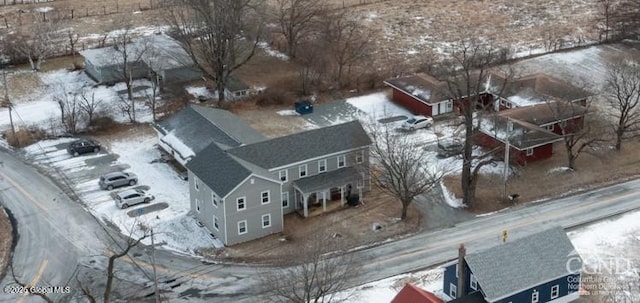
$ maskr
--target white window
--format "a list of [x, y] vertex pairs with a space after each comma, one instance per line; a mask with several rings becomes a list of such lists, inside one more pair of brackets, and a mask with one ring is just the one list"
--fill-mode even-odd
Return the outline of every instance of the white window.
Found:
[[217, 208], [218, 206], [218, 197], [213, 191], [212, 194], [212, 202], [213, 206]]
[[450, 291], [449, 295], [450, 297], [455, 299], [456, 297], [457, 299], [457, 286], [455, 284], [451, 283], [450, 284]]
[[356, 163], [362, 163], [363, 161], [363, 151], [361, 150], [356, 152]]
[[284, 208], [288, 208], [289, 206], [289, 192], [283, 192], [281, 193], [282, 201], [282, 207]]
[[453, 109], [452, 108], [452, 103], [453, 102], [450, 101], [446, 102], [447, 108], [449, 110]]
[[237, 198], [237, 209], [238, 211], [245, 210], [246, 208], [246, 198], [244, 197], [241, 197]]
[[470, 277], [470, 288], [474, 290], [477, 290], [477, 280], [473, 274], [471, 274]]
[[526, 150], [526, 156], [532, 156], [533, 154], [533, 148], [530, 148]]
[[326, 172], [326, 160], [319, 160], [318, 163], [318, 170], [319, 174], [321, 172]]
[[199, 191], [199, 182], [197, 177], [195, 178], [194, 179], [194, 187], [196, 191]]
[[549, 131], [553, 131], [554, 127], [554, 125], [552, 124], [548, 125], [547, 126], [546, 124], [545, 129]]
[[305, 163], [304, 165], [300, 165], [299, 168], [299, 177], [305, 177], [307, 174], [307, 166]]
[[559, 285], [556, 285], [551, 288], [551, 299], [554, 299], [558, 297], [559, 295]]
[[195, 205], [197, 213], [198, 212], [200, 212], [200, 204], [198, 199], [196, 197], [195, 201]]
[[250, 184], [254, 185], [253, 184], [255, 183], [255, 179], [253, 178], [250, 179]]
[[286, 170], [283, 170], [279, 171], [279, 179], [283, 182], [287, 182], [288, 178], [288, 171]]
[[539, 299], [539, 292], [536, 290], [534, 290], [531, 297], [531, 303], [538, 303]]
[[345, 156], [343, 155], [337, 157], [337, 163], [338, 161], [337, 167], [340, 168], [345, 167], [346, 162], [345, 160]]
[[266, 228], [271, 226], [271, 215], [269, 214], [264, 214], [266, 215], [262, 215], [262, 228]]
[[263, 191], [265, 192], [261, 192], [261, 204], [268, 204], [270, 201], [270, 191]]
[[213, 218], [213, 225], [216, 230], [219, 230], [219, 225], [217, 216], [214, 215]]
[[237, 225], [238, 229], [238, 235], [246, 234], [248, 230], [247, 225], [247, 221], [245, 220], [241, 220], [243, 221], [238, 221]]

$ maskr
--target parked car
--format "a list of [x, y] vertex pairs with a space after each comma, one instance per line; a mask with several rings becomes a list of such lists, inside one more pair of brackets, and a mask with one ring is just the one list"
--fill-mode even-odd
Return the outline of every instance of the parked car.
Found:
[[431, 127], [433, 124], [433, 118], [429, 117], [421, 116], [416, 116], [407, 120], [402, 124], [402, 128], [406, 130], [412, 130]]
[[89, 139], [81, 139], [72, 142], [67, 146], [67, 150], [70, 155], [76, 156], [87, 153], [97, 153], [100, 151], [101, 147], [97, 142]]
[[119, 192], [115, 194], [115, 198], [116, 206], [123, 209], [127, 208], [130, 206], [142, 203], [147, 203], [151, 202], [154, 198], [154, 196], [140, 189], [128, 189]]
[[138, 180], [137, 176], [135, 174], [126, 172], [113, 172], [104, 175], [100, 177], [99, 184], [100, 188], [103, 189], [111, 190], [114, 188], [130, 185], [131, 186], [137, 184]]
[[464, 146], [464, 142], [459, 139], [455, 139], [449, 138], [447, 139], [439, 140], [437, 146], [437, 158], [446, 158], [459, 155], [463, 153]]

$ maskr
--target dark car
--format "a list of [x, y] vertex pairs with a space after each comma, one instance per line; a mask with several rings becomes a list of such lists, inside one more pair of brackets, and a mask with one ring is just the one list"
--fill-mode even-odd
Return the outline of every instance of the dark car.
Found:
[[126, 185], [132, 186], [136, 184], [138, 180], [136, 175], [132, 173], [124, 172], [113, 172], [104, 175], [100, 177], [99, 184], [101, 189], [111, 190], [117, 187], [128, 186]]
[[464, 146], [464, 142], [461, 140], [448, 138], [450, 139], [439, 140], [437, 147], [437, 158], [446, 158], [461, 155], [463, 152]]
[[67, 146], [67, 150], [70, 155], [76, 156], [87, 153], [98, 153], [101, 147], [98, 143], [92, 140], [86, 139], [81, 139], [72, 142]]

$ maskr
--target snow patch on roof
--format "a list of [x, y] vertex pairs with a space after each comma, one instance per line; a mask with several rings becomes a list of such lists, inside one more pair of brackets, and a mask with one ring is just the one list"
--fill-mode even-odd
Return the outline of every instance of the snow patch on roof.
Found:
[[533, 97], [529, 97], [517, 95], [516, 95], [505, 98], [509, 101], [509, 102], [519, 107], [522, 107], [534, 105], [544, 102], [544, 101], [539, 98]]
[[174, 131], [171, 131], [170, 133], [163, 137], [162, 137], [161, 141], [165, 142], [167, 144], [177, 152], [178, 152], [183, 159], [188, 159], [194, 156], [195, 154], [192, 149], [185, 144], [178, 138], [175, 135]]

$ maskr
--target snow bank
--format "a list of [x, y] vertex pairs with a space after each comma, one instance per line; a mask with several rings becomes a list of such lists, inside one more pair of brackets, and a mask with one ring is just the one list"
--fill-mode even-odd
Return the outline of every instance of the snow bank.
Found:
[[378, 93], [375, 93], [368, 95], [350, 98], [345, 101], [355, 107], [370, 117], [376, 119], [388, 117], [403, 116], [409, 117], [413, 115], [404, 108], [397, 105], [390, 100], [385, 92]]
[[444, 198], [448, 205], [454, 208], [462, 208], [467, 206], [462, 203], [462, 199], [460, 199], [456, 198], [454, 194], [450, 192], [444, 184], [444, 182], [440, 182], [440, 186], [441, 186]]

